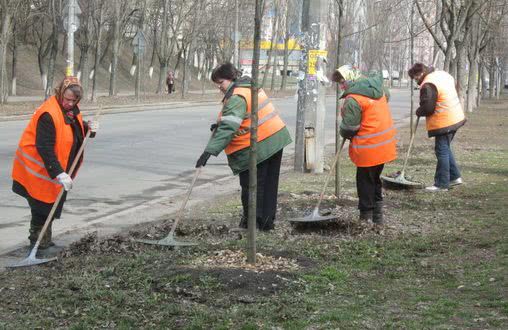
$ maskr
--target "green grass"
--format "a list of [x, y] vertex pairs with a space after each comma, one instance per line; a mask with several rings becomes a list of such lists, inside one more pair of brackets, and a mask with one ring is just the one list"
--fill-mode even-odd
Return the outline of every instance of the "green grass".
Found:
[[[466, 184], [445, 194], [427, 194], [423, 192], [386, 191], [388, 227], [384, 236], [368, 230], [359, 236], [350, 235], [343, 229], [325, 229], [333, 232], [305, 234], [290, 230], [258, 236], [258, 251], [266, 255], [281, 255], [300, 259], [303, 267], [293, 272], [254, 272], [246, 270], [195, 268], [190, 262], [221, 249], [245, 249], [245, 238], [225, 237], [219, 245], [203, 242], [199, 247], [174, 250], [155, 247], [137, 247], [127, 253], [101, 252], [68, 257], [59, 262], [35, 268], [0, 273], [0, 329], [35, 328], [62, 328], [79, 329], [102, 328], [130, 329], [134, 328], [211, 329], [269, 329], [402, 328], [406, 329], [475, 328], [508, 328], [508, 224], [506, 220], [508, 191], [508, 140], [504, 131], [493, 123], [506, 122], [505, 110], [485, 110], [472, 115], [454, 145]], [[302, 198], [284, 197], [281, 202], [282, 207], [312, 207], [316, 199], [305, 197], [304, 191], [318, 191], [324, 179], [322, 175], [287, 174], [281, 184], [281, 192], [302, 194]], [[421, 181], [432, 181], [434, 166], [431, 141], [421, 132], [416, 156], [407, 171]], [[215, 218], [238, 212], [239, 200], [237, 196], [206, 207]], [[354, 168], [349, 161], [343, 161], [343, 194], [354, 197]], [[482, 137], [488, 132], [497, 138], [486, 149]], [[387, 167], [387, 172], [399, 169], [402, 159]], [[352, 219], [356, 216], [354, 207], [350, 206]]]

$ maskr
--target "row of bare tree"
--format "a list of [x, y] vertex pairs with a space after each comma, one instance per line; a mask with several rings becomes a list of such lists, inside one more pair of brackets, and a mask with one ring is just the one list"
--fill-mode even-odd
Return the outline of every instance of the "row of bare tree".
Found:
[[[200, 0], [77, 0], [81, 9], [79, 29], [75, 32], [75, 41], [78, 51], [77, 70], [81, 78], [87, 96], [96, 99], [98, 80], [102, 77], [94, 73], [105, 69], [109, 74], [109, 95], [117, 94], [117, 81], [119, 61], [127, 53], [132, 55], [132, 64], [137, 63], [137, 55], [132, 52], [131, 42], [136, 32], [143, 31], [148, 43], [143, 56], [147, 63], [150, 78], [154, 72], [159, 74], [157, 89], [158, 94], [163, 91], [166, 74], [169, 69], [181, 71], [183, 92], [187, 89], [188, 81], [192, 77], [204, 77], [217, 62], [230, 60], [233, 52], [233, 25], [234, 1]], [[55, 75], [60, 73], [56, 68], [59, 60], [65, 59], [66, 53], [65, 47], [67, 35], [63, 28], [65, 0], [0, 0], [1, 29], [0, 34], [0, 103], [4, 103], [9, 93], [15, 95], [20, 52], [29, 52], [36, 54], [40, 77], [47, 95], [49, 94]], [[240, 1], [239, 20], [250, 23], [240, 25], [240, 30], [243, 35], [251, 35], [253, 25], [251, 21], [254, 5], [247, 1]], [[7, 69], [7, 62], [11, 67]], [[192, 70], [188, 70], [192, 63]]]
[[[426, 62], [449, 72], [456, 78], [461, 99], [467, 111], [471, 111], [478, 106], [482, 96], [487, 97], [499, 96], [505, 77], [508, 60], [508, 50], [506, 38], [508, 31], [508, 1], [504, 0], [380, 0], [374, 1], [336, 0], [331, 5], [331, 16], [330, 27], [332, 32], [332, 45], [336, 45], [339, 39], [341, 62], [355, 63], [366, 69], [386, 69], [392, 78], [392, 71], [399, 71], [401, 78], [409, 68], [411, 55], [410, 40], [414, 39], [415, 47], [413, 53], [415, 61]], [[332, 47], [332, 51], [337, 55], [337, 47]]]
[[[480, 95], [492, 97], [499, 93], [508, 54], [506, 38], [508, 20], [506, 16], [507, 0], [330, 0], [327, 23], [328, 27], [329, 63], [352, 63], [365, 69], [387, 70], [391, 81], [394, 72], [400, 72], [398, 78], [402, 77], [410, 65], [411, 52], [410, 41], [415, 40], [414, 60], [427, 62], [452, 73], [457, 79], [461, 97], [469, 112], [480, 103]], [[184, 96], [191, 80], [199, 80], [204, 91], [209, 72], [217, 63], [233, 60], [236, 11], [239, 16], [238, 32], [242, 35], [242, 41], [252, 40], [255, 2], [244, 0], [78, 0], [81, 9], [80, 26], [75, 35], [78, 56], [77, 67], [88, 99], [96, 100], [100, 79], [109, 81], [109, 95], [116, 95], [118, 87], [119, 62], [132, 60], [132, 70], [137, 70], [138, 56], [132, 52], [132, 40], [137, 31], [143, 31], [147, 41], [146, 51], [140, 57], [148, 77], [158, 76], [154, 92], [162, 94], [167, 70], [178, 72], [182, 92]], [[66, 55], [66, 34], [63, 28], [64, 8], [67, 0], [0, 0], [0, 103], [6, 102], [8, 95], [16, 95], [17, 73], [22, 52], [29, 52], [37, 58], [40, 80], [47, 96], [50, 92], [56, 75], [62, 74], [62, 61]], [[291, 39], [298, 39], [297, 27], [300, 19], [303, 0], [263, 0], [264, 13], [271, 11], [261, 28], [271, 32], [261, 34], [271, 41], [262, 70], [263, 76], [259, 84], [270, 89], [286, 89], [288, 75], [282, 74], [279, 86], [275, 86], [278, 70], [287, 73], [292, 49]], [[281, 42], [285, 45], [283, 50], [276, 48]]]

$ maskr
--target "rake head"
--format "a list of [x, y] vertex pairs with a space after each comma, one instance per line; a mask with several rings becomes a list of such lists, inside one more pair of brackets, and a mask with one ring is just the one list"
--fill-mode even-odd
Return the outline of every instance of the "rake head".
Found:
[[177, 246], [175, 247], [182, 246], [195, 246], [198, 244], [196, 243], [179, 241], [175, 239], [174, 235], [171, 234], [160, 240], [139, 239], [135, 240], [141, 243], [154, 245], [169, 246]]
[[406, 179], [403, 172], [401, 173], [399, 172], [392, 176], [387, 176], [383, 175], [380, 177], [383, 183], [383, 186], [388, 189], [420, 189], [424, 187], [424, 184], [420, 182], [417, 182]]
[[57, 260], [57, 257], [47, 258], [37, 258], [31, 253], [28, 257], [24, 259], [17, 263], [5, 266], [8, 268], [11, 268], [28, 267], [41, 264], [46, 263]]
[[290, 222], [304, 223], [315, 222], [331, 220], [333, 219], [337, 219], [337, 216], [333, 215], [320, 215], [319, 213], [319, 209], [315, 208], [311, 214], [307, 216], [300, 218], [289, 219]]

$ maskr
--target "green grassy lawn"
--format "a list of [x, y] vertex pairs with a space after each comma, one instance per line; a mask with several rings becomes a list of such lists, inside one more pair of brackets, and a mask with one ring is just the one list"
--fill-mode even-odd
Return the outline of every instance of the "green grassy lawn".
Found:
[[[465, 184], [445, 193], [428, 194], [422, 191], [385, 191], [387, 225], [380, 232], [357, 221], [354, 168], [345, 155], [342, 162], [342, 193], [338, 200], [327, 195], [322, 207], [340, 215], [338, 221], [313, 227], [293, 228], [286, 220], [312, 209], [324, 179], [323, 175], [289, 173], [283, 176], [280, 189], [280, 215], [275, 232], [258, 234], [258, 253], [292, 261], [298, 265], [297, 269], [255, 269], [235, 266], [209, 267], [207, 263], [223, 251], [238, 251], [246, 248], [245, 236], [227, 231], [238, 222], [240, 201], [237, 194], [192, 210], [192, 215], [178, 233], [186, 239], [200, 241], [200, 246], [174, 250], [137, 244], [121, 235], [105, 241], [89, 240], [73, 247], [58, 262], [37, 267], [0, 273], [0, 328], [62, 328], [79, 329], [102, 328], [129, 329], [133, 328], [188, 329], [264, 329], [411, 328], [475, 328], [508, 329], [508, 195], [507, 100], [500, 102], [486, 102], [480, 110], [468, 116], [468, 124], [460, 130], [453, 145]], [[435, 163], [432, 140], [428, 139], [422, 129], [418, 134], [407, 174], [416, 180], [432, 183]], [[401, 169], [403, 158], [386, 168], [387, 173]], [[155, 229], [164, 231], [170, 226], [166, 222]], [[401, 134], [406, 146], [408, 132], [404, 129]], [[332, 195], [332, 182], [328, 194]]]

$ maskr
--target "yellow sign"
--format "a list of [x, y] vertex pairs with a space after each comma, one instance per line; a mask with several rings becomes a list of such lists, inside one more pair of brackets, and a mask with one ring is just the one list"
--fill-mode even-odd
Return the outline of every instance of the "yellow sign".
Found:
[[[291, 50], [300, 50], [302, 49], [298, 43], [295, 39], [290, 39], [288, 42], [288, 49]], [[243, 49], [253, 49], [253, 41], [251, 40], [242, 40], [240, 43], [240, 47]], [[260, 49], [264, 50], [268, 50], [271, 49], [271, 41], [269, 40], [261, 40], [260, 43]], [[275, 43], [273, 47], [273, 49], [282, 50], [284, 50], [285, 46], [285, 43]]]
[[307, 73], [310, 75], [316, 75], [316, 67], [317, 61], [319, 56], [324, 57], [328, 56], [327, 55], [327, 51], [325, 50], [309, 50], [308, 53], [308, 64]]

